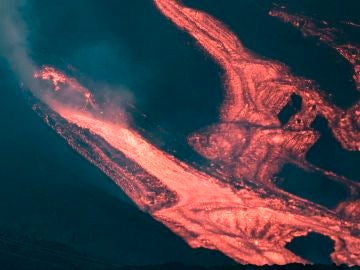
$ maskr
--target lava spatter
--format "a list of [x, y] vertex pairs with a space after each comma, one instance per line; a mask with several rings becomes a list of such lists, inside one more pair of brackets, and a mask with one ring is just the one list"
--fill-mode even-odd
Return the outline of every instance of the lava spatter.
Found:
[[[184, 162], [157, 148], [135, 130], [124, 123], [114, 122], [96, 113], [100, 106], [94, 102], [93, 108], [73, 106], [59, 93], [64, 92], [79, 94], [80, 103], [86, 102], [89, 91], [75, 80], [51, 68], [44, 69], [35, 75], [37, 79], [48, 81], [56, 94], [52, 95], [49, 104], [34, 107], [55, 130], [76, 150], [112, 178], [143, 211], [147, 211], [156, 219], [178, 234], [193, 248], [202, 247], [218, 250], [240, 263], [265, 264], [308, 263], [285, 247], [293, 238], [315, 232], [328, 236], [335, 242], [335, 250], [330, 256], [336, 264], [360, 265], [360, 234], [359, 215], [353, 215], [359, 211], [358, 190], [360, 184], [328, 171], [322, 171], [351, 190], [351, 197], [334, 209], [329, 209], [281, 190], [273, 182], [272, 178], [285, 162], [294, 164], [308, 170], [322, 170], [306, 162], [304, 156], [320, 135], [310, 127], [316, 116], [321, 115], [328, 120], [333, 133], [344, 148], [354, 151], [360, 150], [360, 135], [358, 131], [359, 106], [358, 102], [350, 110], [344, 111], [330, 104], [310, 81], [292, 76], [288, 68], [277, 62], [260, 58], [243, 47], [239, 39], [221, 23], [205, 13], [185, 7], [175, 0], [154, 0], [160, 11], [180, 28], [188, 32], [206, 52], [210, 54], [224, 70], [226, 75], [226, 98], [222, 106], [220, 121], [189, 136], [189, 143], [202, 155], [220, 165], [220, 170], [212, 174], [211, 169], [206, 172]], [[291, 118], [283, 127], [276, 116], [294, 93], [302, 98], [302, 109]]]

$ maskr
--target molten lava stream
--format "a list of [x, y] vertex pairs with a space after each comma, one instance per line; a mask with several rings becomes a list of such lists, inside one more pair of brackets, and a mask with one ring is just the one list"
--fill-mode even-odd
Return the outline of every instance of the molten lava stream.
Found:
[[[192, 247], [202, 247], [219, 250], [240, 263], [263, 264], [282, 264], [307, 261], [284, 248], [293, 238], [315, 232], [328, 236], [336, 243], [331, 258], [337, 264], [360, 265], [359, 209], [358, 183], [308, 164], [305, 160], [305, 154], [320, 136], [310, 126], [318, 114], [327, 118], [336, 138], [344, 148], [355, 151], [360, 149], [360, 136], [353, 118], [359, 116], [359, 104], [355, 105], [347, 111], [343, 111], [328, 102], [309, 80], [294, 77], [283, 64], [258, 57], [244, 48], [238, 38], [219, 22], [205, 13], [184, 7], [174, 0], [154, 0], [160, 11], [179, 27], [188, 32], [224, 69], [226, 77], [226, 98], [221, 108], [221, 121], [189, 136], [189, 143], [201, 154], [213, 162], [219, 164], [221, 169], [220, 177], [210, 176], [218, 174], [203, 172], [158, 149], [125, 122], [112, 121], [104, 116], [100, 105], [96, 104], [91, 92], [75, 80], [52, 68], [46, 67], [36, 73], [35, 77], [50, 83], [54, 91], [45, 100], [50, 109], [42, 113], [50, 125], [55, 120], [54, 128], [61, 135], [81, 154], [110, 176], [142, 210], [146, 211], [184, 239]], [[273, 177], [287, 161], [308, 170], [319, 170], [352, 190], [352, 197], [341, 204], [341, 209], [327, 209], [313, 202], [302, 199], [279, 189], [272, 181]], [[277, 116], [293, 93], [302, 98], [302, 109], [282, 127]]]
[[[195, 169], [158, 149], [143, 138], [135, 131], [129, 128], [126, 124], [112, 123], [82, 109], [75, 109], [54, 99], [51, 103], [51, 108], [58, 113], [61, 118], [85, 130], [89, 130], [93, 137], [101, 137], [114, 149], [124, 154], [126, 158], [133, 161], [141, 167], [145, 172], [159, 180], [165, 188], [176, 194], [177, 200], [169, 206], [154, 210], [151, 206], [147, 209], [152, 215], [182, 237], [193, 247], [204, 247], [219, 250], [238, 261], [244, 263], [264, 264], [298, 262], [306, 262], [283, 247], [294, 236], [305, 235], [308, 231], [313, 230], [346, 242], [346, 250], [351, 250], [351, 255], [359, 244], [359, 239], [354, 237], [352, 231], [357, 225], [350, 222], [339, 220], [332, 214], [310, 203], [307, 210], [301, 211], [302, 201], [286, 200], [282, 198], [264, 198], [255, 190], [251, 190], [245, 186], [242, 190], [235, 191], [229, 186], [210, 176]], [[104, 153], [101, 148], [94, 145], [94, 151], [98, 158], [102, 161], [104, 166], [111, 161], [104, 157]], [[133, 181], [133, 179], [119, 177], [115, 182]], [[77, 151], [82, 153], [81, 144], [71, 144]], [[152, 185], [151, 179], [147, 183], [144, 179], [140, 179], [146, 187]], [[135, 198], [134, 194], [127, 192], [131, 198]], [[141, 209], [145, 207], [135, 200]], [[66, 85], [66, 91], [73, 90]], [[341, 254], [343, 249], [336, 251]], [[147, 192], [145, 188], [143, 194]]]

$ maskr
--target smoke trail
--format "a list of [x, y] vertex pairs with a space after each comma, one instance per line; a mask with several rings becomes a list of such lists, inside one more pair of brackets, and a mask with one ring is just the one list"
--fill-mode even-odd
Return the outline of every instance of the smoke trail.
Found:
[[30, 90], [36, 97], [41, 98], [40, 87], [38, 83], [34, 80], [32, 74], [36, 71], [36, 66], [29, 56], [27, 41], [27, 29], [25, 23], [22, 18], [21, 13], [25, 6], [25, 1], [21, 0], [5, 0], [0, 2], [0, 31], [2, 35], [0, 43], [0, 56], [6, 59], [19, 80], [23, 83], [26, 88]]
[[[111, 102], [104, 100], [102, 106], [98, 106], [93, 98], [93, 93], [76, 82], [76, 79], [68, 78], [64, 73], [56, 71], [49, 67], [44, 67], [40, 68], [30, 57], [29, 45], [27, 40], [28, 34], [26, 23], [23, 18], [23, 13], [26, 9], [26, 2], [23, 0], [6, 0], [0, 2], [0, 29], [2, 36], [0, 43], [0, 56], [7, 60], [13, 72], [21, 83], [24, 89], [29, 90], [38, 99], [43, 102], [52, 109], [58, 112], [60, 107], [70, 107], [93, 113], [102, 118], [110, 118], [118, 122], [127, 122], [127, 118], [121, 108], [114, 108], [115, 101], [120, 99], [129, 100], [129, 95], [126, 96], [124, 91], [115, 94], [101, 86], [100, 91], [105, 98], [112, 94]], [[49, 85], [43, 83], [38, 80], [39, 77], [50, 79], [54, 82], [56, 81], [58, 85], [55, 91], [50, 91]]]

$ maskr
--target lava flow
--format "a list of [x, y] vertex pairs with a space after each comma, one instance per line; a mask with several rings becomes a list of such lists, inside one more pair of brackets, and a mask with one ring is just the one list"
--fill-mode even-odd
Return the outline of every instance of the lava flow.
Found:
[[[304, 155], [320, 136], [310, 126], [317, 115], [322, 115], [328, 120], [334, 135], [344, 148], [353, 151], [360, 151], [359, 114], [359, 102], [345, 112], [330, 104], [310, 81], [292, 76], [285, 66], [274, 61], [261, 59], [243, 47], [239, 39], [222, 24], [205, 13], [185, 7], [174, 0], [154, 0], [155, 4], [164, 15], [180, 28], [188, 32], [206, 52], [210, 54], [224, 70], [226, 75], [226, 98], [221, 109], [220, 122], [189, 136], [189, 143], [201, 154], [219, 166], [217, 170], [205, 172], [193, 167], [158, 149], [125, 122], [113, 122], [101, 114], [102, 107], [91, 98], [91, 106], [76, 106], [65, 98], [74, 93], [83, 101], [76, 104], [87, 104], [91, 93], [75, 80], [54, 69], [46, 67], [35, 74], [36, 78], [49, 82], [54, 90], [46, 105], [39, 102], [34, 108], [72, 147], [112, 178], [142, 210], [146, 211], [181, 237], [191, 246], [218, 250], [240, 263], [262, 265], [266, 264], [309, 263], [304, 259], [294, 254], [284, 246], [294, 238], [315, 232], [328, 236], [336, 243], [331, 258], [337, 264], [360, 265], [359, 183], [308, 164]], [[334, 209], [329, 209], [281, 190], [273, 182], [274, 176], [285, 163], [292, 163], [306, 170], [318, 170], [349, 188], [349, 198]], [[302, 109], [283, 127], [276, 116], [295, 93], [302, 98]]]
[[[350, 42], [338, 41], [343, 34], [337, 27], [329, 22], [322, 20], [323, 21], [318, 21], [303, 15], [291, 14], [284, 8], [275, 7], [269, 11], [269, 15], [277, 18], [286, 23], [288, 23], [300, 30], [305, 37], [317, 37], [319, 41], [327, 45], [335, 50], [353, 66], [353, 79], [356, 85], [357, 90], [360, 91], [360, 45]], [[360, 26], [350, 21], [344, 21], [340, 23], [359, 30]]]

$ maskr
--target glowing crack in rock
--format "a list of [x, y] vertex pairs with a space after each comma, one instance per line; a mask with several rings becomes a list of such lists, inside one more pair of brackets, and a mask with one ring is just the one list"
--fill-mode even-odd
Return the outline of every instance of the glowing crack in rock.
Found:
[[[102, 114], [103, 106], [96, 103], [90, 92], [74, 79], [50, 67], [44, 67], [33, 75], [54, 90], [45, 103], [38, 102], [33, 107], [57, 133], [64, 137], [72, 147], [114, 180], [138, 206], [179, 235], [193, 248], [201, 247], [218, 250], [240, 263], [249, 263], [258, 265], [271, 264], [283, 264], [295, 262], [308, 263], [284, 247], [295, 237], [307, 235], [310, 231], [329, 236], [336, 243], [331, 257], [336, 264], [360, 265], [359, 183], [306, 163], [304, 155], [320, 136], [310, 126], [317, 115], [323, 115], [328, 120], [334, 136], [346, 150], [360, 151], [359, 116], [359, 102], [346, 111], [329, 104], [310, 81], [292, 76], [286, 66], [274, 61], [261, 59], [243, 47], [239, 39], [221, 23], [205, 13], [185, 7], [173, 0], [154, 0], [155, 6], [176, 25], [190, 34], [206, 52], [212, 56], [224, 70], [226, 75], [226, 98], [222, 106], [220, 122], [189, 136], [189, 143], [201, 154], [219, 166], [217, 170], [209, 168], [205, 171], [185, 163], [157, 148], [124, 121], [112, 121]], [[348, 187], [351, 196], [334, 209], [329, 209], [281, 190], [273, 182], [273, 177], [285, 162], [294, 164], [306, 170], [317, 170]], [[282, 127], [277, 116], [294, 92], [302, 98], [302, 109]], [[77, 97], [76, 102], [67, 98], [73, 95]], [[83, 106], [89, 102], [91, 106]]]

